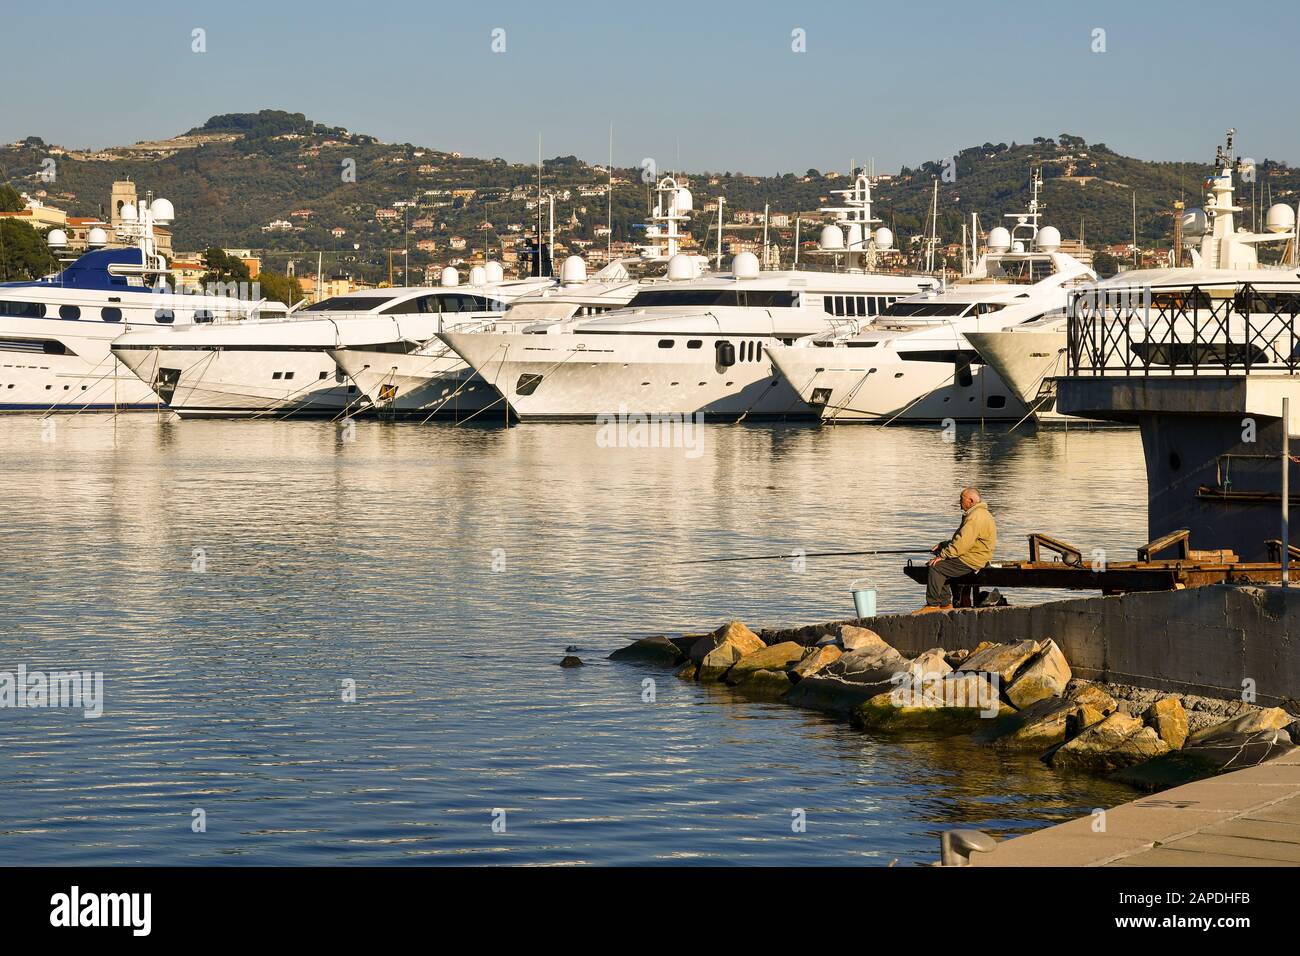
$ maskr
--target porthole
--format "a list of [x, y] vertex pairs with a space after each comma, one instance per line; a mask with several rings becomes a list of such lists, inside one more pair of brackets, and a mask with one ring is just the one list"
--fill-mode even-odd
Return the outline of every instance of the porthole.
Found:
[[80, 318], [80, 307], [73, 305], [64, 305], [59, 307], [59, 314], [61, 319], [70, 320], [76, 320]]
[[122, 319], [122, 309], [115, 307], [105, 307], [101, 309], [101, 317], [103, 321], [112, 322], [120, 322]]

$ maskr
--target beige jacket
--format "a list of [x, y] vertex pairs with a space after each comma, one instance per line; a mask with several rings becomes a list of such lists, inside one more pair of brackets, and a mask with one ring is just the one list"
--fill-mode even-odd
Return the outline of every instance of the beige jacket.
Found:
[[991, 561], [996, 545], [997, 534], [995, 521], [984, 502], [978, 502], [965, 512], [959, 527], [950, 540], [939, 552], [940, 558], [956, 558], [974, 570], [981, 570]]

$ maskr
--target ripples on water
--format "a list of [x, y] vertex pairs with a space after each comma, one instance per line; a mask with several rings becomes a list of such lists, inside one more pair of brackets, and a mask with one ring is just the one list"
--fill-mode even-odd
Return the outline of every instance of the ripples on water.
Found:
[[[709, 426], [699, 458], [678, 450], [597, 448], [595, 426], [451, 427], [358, 422], [350, 444], [333, 424], [302, 422], [162, 422], [150, 415], [61, 418], [49, 443], [36, 417], [0, 418], [5, 519], [0, 529], [0, 668], [103, 670], [106, 702], [99, 720], [60, 710], [0, 710], [0, 863], [519, 863], [889, 863], [933, 860], [940, 830], [957, 824], [1014, 834], [1132, 797], [1128, 790], [1093, 779], [1054, 775], [1031, 757], [1010, 759], [962, 739], [870, 738], [816, 715], [603, 658], [634, 635], [699, 630], [736, 616], [756, 627], [843, 618], [851, 611], [847, 582], [869, 573], [879, 585], [881, 610], [908, 610], [922, 600], [893, 559], [812, 560], [802, 575], [783, 561], [682, 567], [671, 562], [714, 555], [929, 545], [952, 531], [959, 487], [980, 485], [1000, 522], [1000, 557], [1022, 556], [1027, 533], [1045, 529], [1090, 548], [1132, 549], [1145, 539], [1145, 488], [1139, 436], [1130, 431], [1013, 432], [966, 428], [949, 444], [932, 428]], [[570, 644], [590, 666], [570, 671], [555, 666]], [[192, 809], [207, 811], [207, 833], [191, 833]], [[657, 680], [657, 702], [642, 703], [643, 678]], [[356, 680], [358, 702], [341, 702], [342, 680]], [[807, 811], [807, 833], [791, 832], [794, 809]], [[204, 549], [207, 573], [191, 572], [194, 548]], [[505, 810], [506, 833], [492, 832], [493, 810]]]

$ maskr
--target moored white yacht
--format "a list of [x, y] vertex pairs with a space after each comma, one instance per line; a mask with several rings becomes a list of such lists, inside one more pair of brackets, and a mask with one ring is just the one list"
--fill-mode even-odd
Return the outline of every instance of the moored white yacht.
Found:
[[842, 271], [760, 270], [752, 253], [736, 255], [731, 273], [700, 275], [697, 261], [681, 252], [669, 258], [666, 280], [647, 281], [623, 308], [586, 321], [565, 320], [541, 323], [506, 335], [450, 331], [439, 336], [499, 392], [519, 420], [586, 419], [609, 413], [771, 417], [808, 415], [811, 409], [775, 373], [767, 351], [774, 345], [838, 327], [855, 329], [897, 300], [938, 282], [931, 276], [869, 272], [879, 248], [893, 241], [887, 229], [872, 234], [870, 184], [864, 174], [847, 190], [838, 225], [825, 227], [839, 236], [839, 243], [822, 242], [848, 263]]
[[[435, 338], [425, 344], [402, 341], [377, 348], [345, 348], [329, 350], [329, 354], [380, 415], [429, 417], [437, 415], [465, 416], [498, 407], [505, 413], [502, 396], [442, 340]], [[540, 322], [582, 321], [625, 305], [640, 286], [621, 263], [615, 261], [588, 278], [582, 258], [572, 255], [561, 265], [560, 286], [542, 288], [512, 301], [504, 315], [485, 318], [466, 317], [467, 321], [446, 323], [444, 330], [485, 334], [513, 333]]]
[[[1269, 294], [1300, 293], [1295, 242], [1296, 209], [1275, 203], [1265, 214], [1265, 233], [1236, 230], [1233, 214], [1243, 211], [1233, 203], [1232, 131], [1225, 146], [1217, 150], [1214, 177], [1207, 181], [1206, 209], [1189, 209], [1183, 216], [1182, 237], [1189, 244], [1199, 239], [1199, 247], [1188, 250], [1191, 262], [1187, 267], [1132, 270], [1118, 274], [1081, 293], [1073, 302], [1076, 313], [1100, 315], [1117, 304], [1142, 310], [1146, 327], [1132, 330], [1126, 338], [1136, 346], [1128, 361], [1134, 366], [1159, 368], [1181, 364], [1168, 346], [1146, 347], [1143, 343], [1154, 326], [1178, 336], [1182, 308], [1195, 307], [1188, 295], [1195, 288], [1206, 306], [1234, 298], [1245, 284]], [[969, 335], [970, 343], [1042, 423], [1061, 423], [1072, 419], [1056, 410], [1056, 378], [1069, 373], [1068, 314], [1064, 310], [1027, 323]], [[1289, 256], [1284, 252], [1281, 263], [1261, 265], [1257, 248], [1264, 243], [1290, 243]], [[1239, 332], [1244, 326], [1245, 316], [1235, 309], [1227, 324]], [[1274, 310], [1262, 309], [1260, 328], [1266, 327]], [[1182, 329], [1189, 343], [1177, 347], [1183, 351], [1192, 348], [1190, 328]], [[1197, 349], [1213, 348], [1213, 343], [1198, 343]]]
[[113, 353], [181, 417], [328, 416], [365, 409], [369, 403], [328, 353], [344, 347], [416, 349], [424, 347], [446, 323], [482, 322], [500, 317], [512, 299], [553, 283], [549, 278], [497, 281], [482, 267], [477, 267], [469, 287], [458, 287], [454, 270], [444, 270], [443, 287], [372, 289], [329, 298], [274, 321], [217, 322], [187, 329], [162, 329], [125, 335], [113, 344]]
[[1071, 255], [1059, 252], [1060, 233], [1051, 226], [1040, 228], [1039, 179], [1035, 174], [1029, 212], [1012, 216], [1016, 221], [1010, 230], [1000, 226], [990, 231], [987, 250], [968, 274], [944, 292], [926, 293], [899, 301], [863, 330], [847, 336], [821, 335], [772, 349], [772, 357], [784, 380], [828, 422], [870, 421], [1017, 420], [1027, 412], [1026, 404], [979, 357], [966, 337], [977, 331], [1007, 327], [1064, 310], [1070, 291], [1096, 275]]
[[[143, 329], [169, 329], [233, 318], [283, 317], [288, 309], [278, 302], [251, 301], [234, 296], [178, 292], [171, 289], [166, 259], [158, 253], [153, 226], [171, 222], [175, 212], [169, 200], [148, 196], [143, 202], [122, 207], [116, 238], [133, 246], [107, 249], [108, 235], [99, 227], [89, 231], [89, 250], [56, 274], [39, 280], [0, 283], [0, 411], [156, 410], [159, 400], [153, 391], [113, 357], [109, 345], [124, 334]], [[66, 246], [66, 234], [56, 228], [46, 237], [56, 251]]]

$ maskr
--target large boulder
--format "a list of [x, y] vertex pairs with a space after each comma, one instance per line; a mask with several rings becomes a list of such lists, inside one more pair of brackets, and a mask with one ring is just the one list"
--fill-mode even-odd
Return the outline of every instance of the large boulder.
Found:
[[1024, 708], [1038, 701], [1063, 695], [1071, 678], [1071, 670], [1064, 655], [1054, 641], [1050, 639], [1042, 642], [1038, 651], [1016, 672], [1006, 690], [1007, 699], [1017, 708]]
[[835, 713], [848, 713], [852, 707], [893, 686], [894, 675], [906, 668], [907, 660], [898, 651], [881, 642], [859, 650], [846, 653], [813, 675], [800, 680], [783, 699], [793, 705]]
[[698, 666], [695, 662], [687, 660], [674, 674], [680, 679], [692, 681], [696, 680], [698, 675]]
[[892, 649], [876, 632], [868, 628], [852, 625], [844, 625], [840, 627], [838, 644], [847, 652], [862, 651], [875, 651], [880, 652], [886, 649]]
[[1150, 791], [1162, 790], [1214, 775], [1253, 766], [1294, 750], [1292, 739], [1285, 730], [1260, 730], [1249, 733], [1230, 733], [1199, 743], [1188, 743], [1182, 750], [1172, 750], [1145, 763], [1120, 770], [1112, 778], [1129, 785]]
[[917, 676], [904, 671], [893, 689], [881, 692], [855, 706], [850, 713], [850, 720], [854, 727], [865, 730], [891, 729], [930, 730], [950, 732], [970, 732], [980, 720], [1000, 717], [1012, 710], [1000, 700], [996, 690], [983, 674], [971, 673], [929, 674]]
[[[736, 690], [751, 696], [777, 699], [791, 688], [791, 680], [787, 671], [774, 669], [760, 669], [745, 672], [742, 678], [734, 684]], [[730, 683], [731, 674], [727, 674]]]
[[814, 675], [841, 657], [843, 653], [837, 645], [825, 645], [813, 648], [800, 662], [791, 669], [790, 673], [793, 680], [797, 681]]
[[1180, 749], [1188, 738], [1188, 719], [1187, 714], [1179, 698], [1171, 695], [1158, 700], [1149, 706], [1142, 716], [1144, 723], [1151, 728], [1174, 750]]
[[770, 670], [785, 671], [799, 662], [803, 657], [806, 649], [801, 645], [791, 641], [772, 645], [745, 655], [736, 662], [726, 674], [726, 682], [730, 684], [739, 683], [747, 674], [762, 670]]
[[953, 668], [948, 664], [943, 648], [932, 648], [911, 659], [907, 664], [905, 669], [914, 676], [921, 677], [932, 675], [939, 677], [952, 672]]
[[1113, 713], [1119, 708], [1116, 699], [1100, 687], [1092, 683], [1076, 681], [1066, 694], [1067, 698], [1077, 703], [1089, 705], [1100, 711], [1105, 715]]
[[1104, 715], [1093, 707], [1074, 700], [1058, 698], [1047, 698], [1030, 705], [1016, 714], [1000, 728], [1004, 733], [994, 741], [995, 746], [1009, 750], [1041, 751], [1061, 743], [1087, 726], [1103, 719]]
[[1040, 651], [1040, 644], [1032, 639], [1010, 644], [993, 644], [975, 651], [961, 663], [961, 671], [978, 672], [996, 676], [1002, 687], [1008, 685], [1021, 667]]
[[1150, 728], [1145, 726], [1140, 719], [1120, 712], [1116, 712], [1088, 727], [1050, 753], [1050, 764], [1055, 769], [1108, 773], [1151, 759], [1169, 751], [1170, 747]]
[[686, 656], [675, 642], [664, 636], [653, 636], [638, 640], [630, 645], [619, 649], [610, 654], [608, 659], [618, 661], [632, 661], [674, 666], [682, 662]]
[[766, 646], [758, 636], [739, 621], [731, 621], [706, 637], [699, 640], [691, 647], [690, 659], [698, 665], [698, 679], [704, 681], [720, 679], [734, 663], [746, 655], [761, 650]]
[[1248, 711], [1233, 719], [1218, 723], [1192, 734], [1186, 742], [1189, 746], [1225, 737], [1254, 734], [1259, 731], [1280, 730], [1287, 727], [1295, 718], [1279, 706]]

